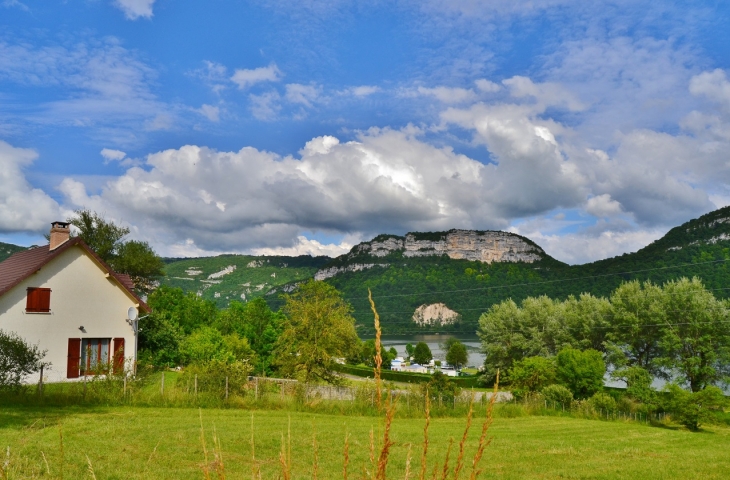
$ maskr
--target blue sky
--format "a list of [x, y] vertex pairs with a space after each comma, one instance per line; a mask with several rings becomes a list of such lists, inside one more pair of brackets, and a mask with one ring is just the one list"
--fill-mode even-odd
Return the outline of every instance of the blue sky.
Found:
[[55, 1], [0, 0], [0, 207], [0, 241], [24, 244], [40, 243], [51, 221], [88, 207], [131, 227], [133, 237], [148, 241], [163, 255], [202, 255], [222, 252], [338, 254], [377, 234], [457, 228], [503, 229], [529, 236], [557, 258], [575, 264], [639, 249], [679, 223], [730, 203], [730, 8], [723, 2], [673, 2], [537, 0], [493, 1], [246, 1], [95, 0]]

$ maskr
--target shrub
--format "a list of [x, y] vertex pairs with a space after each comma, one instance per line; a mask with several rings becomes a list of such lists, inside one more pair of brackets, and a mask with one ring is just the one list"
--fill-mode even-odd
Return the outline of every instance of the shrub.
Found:
[[6, 333], [0, 329], [0, 389], [5, 388], [12, 388], [16, 389], [20, 388], [22, 382], [25, 377], [40, 370], [46, 351], [41, 351], [37, 345], [30, 345], [21, 337], [13, 332]]
[[562, 385], [553, 384], [546, 387], [541, 392], [547, 402], [550, 403], [550, 402], [562, 404], [568, 407], [570, 406], [573, 400], [573, 396], [572, 392]]
[[577, 398], [582, 399], [589, 398], [603, 387], [603, 378], [606, 371], [605, 363], [600, 352], [590, 349], [582, 351], [568, 347], [560, 351], [556, 358], [556, 376], [559, 383], [567, 387], [573, 394]]
[[449, 377], [440, 372], [435, 372], [429, 382], [422, 385], [424, 396], [427, 391], [432, 400], [436, 400], [440, 399], [444, 401], [452, 401], [455, 397], [459, 395], [461, 390], [454, 382], [450, 381]]
[[508, 372], [507, 379], [513, 386], [513, 393], [518, 396], [523, 396], [528, 393], [540, 391], [546, 386], [554, 383], [556, 376], [556, 369], [553, 359], [539, 356], [525, 358], [525, 359], [515, 362], [513, 366]]
[[225, 393], [226, 376], [228, 379], [228, 384], [229, 394], [244, 395], [248, 381], [248, 377], [252, 370], [250, 363], [240, 361], [226, 362], [219, 359], [214, 359], [207, 362], [196, 364], [186, 367], [180, 378], [179, 382], [187, 384], [192, 392], [194, 378], [197, 374], [198, 391], [216, 393], [222, 397]]
[[598, 392], [591, 397], [589, 401], [590, 406], [596, 411], [606, 410], [609, 411], [613, 411], [617, 410], [617, 404], [615, 399], [606, 393]]
[[698, 392], [693, 393], [683, 389], [675, 384], [669, 384], [666, 389], [667, 394], [665, 408], [671, 415], [674, 420], [692, 430], [698, 430], [702, 424], [712, 422], [718, 414], [727, 404], [727, 400], [721, 390], [713, 385]]

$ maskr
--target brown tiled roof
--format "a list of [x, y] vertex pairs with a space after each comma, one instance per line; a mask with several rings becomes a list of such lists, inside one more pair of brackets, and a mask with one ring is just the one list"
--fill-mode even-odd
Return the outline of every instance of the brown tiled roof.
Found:
[[98, 263], [100, 267], [108, 273], [137, 300], [142, 310], [149, 312], [150, 307], [135, 294], [133, 283], [129, 275], [116, 273], [89, 247], [78, 237], [69, 240], [51, 252], [48, 245], [33, 248], [23, 251], [14, 254], [0, 264], [0, 297], [65, 251], [73, 246], [77, 245], [85, 250]]

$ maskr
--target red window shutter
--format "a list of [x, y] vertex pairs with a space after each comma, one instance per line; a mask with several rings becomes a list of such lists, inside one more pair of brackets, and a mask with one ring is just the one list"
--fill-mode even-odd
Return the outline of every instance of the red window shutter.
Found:
[[38, 296], [38, 307], [40, 312], [50, 312], [50, 303], [51, 289], [47, 288], [37, 288]]
[[27, 290], [26, 312], [50, 312], [50, 299], [51, 289], [47, 288], [37, 288], [29, 287]]
[[124, 368], [125, 354], [125, 338], [114, 338], [113, 341], [113, 374], [119, 374], [123, 373]]
[[67, 378], [78, 378], [80, 375], [81, 344], [81, 338], [69, 338], [68, 341], [67, 373]]

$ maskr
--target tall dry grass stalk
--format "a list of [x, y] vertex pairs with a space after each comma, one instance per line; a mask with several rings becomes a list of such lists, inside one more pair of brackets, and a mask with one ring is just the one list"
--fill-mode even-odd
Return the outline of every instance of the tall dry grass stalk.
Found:
[[457, 459], [457, 463], [454, 471], [454, 475], [453, 479], [458, 480], [461, 471], [464, 465], [463, 461], [464, 451], [465, 446], [469, 430], [472, 422], [473, 408], [474, 394], [472, 393], [470, 401], [466, 424], [464, 432], [461, 440], [459, 446], [459, 454]]
[[208, 455], [204, 431], [202, 416], [202, 411], [199, 407], [200, 428], [201, 434], [200, 433], [201, 444], [203, 449], [204, 457], [204, 463], [202, 467], [204, 475], [205, 480], [210, 480], [210, 476]]
[[429, 442], [429, 438], [428, 433], [430, 422], [430, 398], [429, 393], [427, 388], [426, 392], [425, 405], [425, 412], [426, 420], [424, 428], [424, 434], [423, 447], [421, 459], [421, 466], [419, 480], [425, 480], [427, 464], [427, 455]]
[[282, 449], [280, 453], [280, 463], [282, 471], [281, 474], [281, 478], [284, 480], [291, 480], [291, 417], [289, 416], [288, 422], [287, 439], [287, 443], [284, 442], [284, 436], [282, 432]]
[[386, 480], [386, 472], [390, 451], [390, 449], [394, 443], [390, 438], [390, 430], [395, 412], [396, 409], [397, 399], [394, 400], [389, 393], [386, 409], [386, 413], [382, 446], [378, 461], [378, 468], [376, 476], [376, 480]]
[[90, 458], [89, 459], [88, 455], [85, 455], [87, 460], [87, 468], [91, 477], [93, 480], [97, 480], [95, 474]]
[[60, 452], [60, 480], [63, 480], [64, 476], [64, 465], [65, 461], [64, 446], [62, 428], [62, 424], [63, 423], [59, 422], [59, 430]]
[[478, 467], [483, 455], [485, 449], [491, 442], [491, 438], [487, 438], [488, 431], [493, 421], [493, 409], [497, 398], [500, 373], [498, 368], [493, 393], [487, 406], [486, 416], [482, 425], [482, 429], [477, 450], [473, 459], [470, 480], [476, 480], [481, 473]]
[[214, 469], [219, 480], [225, 480], [225, 468], [223, 459], [222, 448], [216, 429], [214, 424], [213, 429], [214, 458]]
[[379, 317], [375, 304], [372, 298], [372, 294], [370, 289], [368, 289], [368, 298], [374, 315], [375, 339], [375, 369], [374, 374], [376, 386], [377, 401], [378, 411], [380, 412], [382, 408], [381, 399], [381, 369], [382, 365], [381, 344], [381, 329]]
[[250, 439], [251, 447], [252, 471], [252, 480], [261, 480], [261, 473], [260, 466], [256, 460], [255, 453], [254, 427], [254, 416], [251, 412], [251, 441]]
[[312, 480], [318, 480], [318, 446], [316, 438], [316, 429], [315, 424], [313, 419], [312, 421], [312, 427], [313, 433], [312, 437], [313, 447], [313, 463]]
[[348, 480], [348, 467], [350, 458], [349, 457], [349, 433], [346, 433], [343, 456], [344, 454], [343, 476], [344, 480]]
[[375, 472], [375, 448], [374, 431], [371, 426], [370, 433], [369, 452], [370, 456], [371, 472], [371, 478], [374, 478]]
[[3, 480], [7, 480], [8, 478], [8, 473], [10, 462], [10, 448], [8, 445], [6, 452], [6, 457], [2, 464], [0, 466], [0, 475], [2, 479]]
[[51, 474], [49, 465], [46, 457], [43, 451], [41, 451], [41, 453], [46, 469], [46, 474], [50, 476]]
[[406, 460], [406, 464], [404, 480], [410, 480], [411, 459], [411, 455], [412, 445], [410, 442], [408, 445], [408, 450]]
[[453, 438], [450, 438], [450, 440], [445, 459], [443, 467], [442, 472], [441, 480], [446, 480], [448, 476], [449, 470], [449, 463], [450, 453], [452, 449], [453, 445]]
[[160, 439], [155, 446], [148, 459], [147, 463], [149, 464], [152, 460], [161, 441]]

